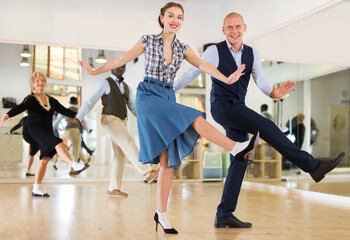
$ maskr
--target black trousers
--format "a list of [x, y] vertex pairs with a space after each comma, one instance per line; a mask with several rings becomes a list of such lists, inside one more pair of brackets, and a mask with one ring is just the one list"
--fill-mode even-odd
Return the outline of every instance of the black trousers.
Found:
[[[253, 134], [259, 131], [260, 137], [272, 146], [280, 153], [305, 172], [309, 172], [315, 169], [319, 164], [319, 159], [315, 159], [308, 153], [297, 148], [297, 146], [288, 139], [273, 122], [250, 109], [240, 102], [234, 102], [230, 100], [218, 100], [211, 103], [211, 113], [215, 121], [224, 127], [227, 137], [235, 141], [242, 142], [248, 140], [248, 132]], [[247, 166], [247, 162], [236, 161], [231, 154], [231, 162], [225, 184], [221, 201], [217, 209], [217, 215], [221, 217], [228, 217], [235, 211], [240, 190], [243, 179]]]

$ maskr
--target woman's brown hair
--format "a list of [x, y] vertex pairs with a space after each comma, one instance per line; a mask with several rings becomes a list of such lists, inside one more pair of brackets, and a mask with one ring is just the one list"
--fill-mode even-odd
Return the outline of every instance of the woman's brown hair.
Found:
[[184, 10], [181, 4], [173, 2], [168, 2], [167, 4], [160, 9], [160, 14], [158, 18], [158, 22], [159, 22], [161, 28], [164, 28], [164, 24], [161, 22], [160, 17], [160, 16], [164, 16], [165, 13], [167, 9], [171, 8], [172, 7], [177, 7], [181, 9], [184, 14]]

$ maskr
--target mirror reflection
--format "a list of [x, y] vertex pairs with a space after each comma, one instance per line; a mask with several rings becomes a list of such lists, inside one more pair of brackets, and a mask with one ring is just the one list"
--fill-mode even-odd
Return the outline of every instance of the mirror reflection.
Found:
[[[336, 184], [342, 181], [342, 176], [350, 174], [349, 140], [350, 70], [342, 66], [326, 66], [322, 64], [313, 64], [266, 61], [261, 63], [268, 77], [277, 86], [288, 80], [296, 81], [297, 91], [280, 100], [271, 100], [262, 95], [254, 84], [250, 84], [247, 99], [247, 105], [271, 120], [300, 148], [319, 158], [333, 156], [342, 151], [346, 153], [344, 160], [328, 178]], [[2, 99], [1, 115], [20, 102], [31, 90], [28, 84], [28, 78], [33, 71], [42, 71], [48, 78], [45, 92], [54, 97], [65, 107], [69, 107], [71, 97], [77, 98], [77, 108], [81, 106], [82, 102], [90, 97], [99, 81], [108, 77], [110, 73], [97, 77], [92, 77], [82, 71], [78, 59], [83, 59], [96, 68], [102, 66], [106, 60], [121, 55], [122, 51], [91, 49], [67, 48], [59, 46], [37, 46], [1, 43], [0, 48], [7, 54], [0, 61], [3, 67], [0, 71], [0, 78], [3, 85], [0, 95]], [[254, 154], [256, 159], [264, 159], [263, 163], [256, 162], [249, 165], [246, 174], [246, 180], [258, 181], [308, 190], [325, 192], [329, 190], [315, 187], [309, 176], [301, 171], [287, 159], [279, 155], [270, 145], [262, 143]], [[9, 120], [1, 130], [0, 169], [0, 178], [5, 181], [7, 179], [25, 179], [30, 182], [30, 175], [34, 173], [38, 160], [38, 153], [34, 157], [33, 165], [28, 171], [29, 146], [23, 138], [23, 127], [16, 129], [8, 136], [9, 131], [17, 125], [26, 114], [23, 113]], [[78, 178], [107, 179], [109, 175], [109, 167], [113, 158], [113, 148], [107, 135], [100, 122], [102, 107], [100, 100], [86, 117], [86, 131], [82, 131], [83, 144], [86, 148], [82, 147], [83, 159], [89, 159], [94, 171], [83, 172]], [[201, 138], [194, 152], [174, 174], [174, 179], [188, 179], [201, 180], [199, 172], [203, 172], [205, 177], [206, 166], [193, 161], [193, 159], [206, 160], [217, 157], [214, 152], [220, 152], [222, 174], [213, 180], [222, 180], [229, 165], [228, 154]], [[176, 93], [177, 100], [181, 103], [209, 113], [209, 92], [212, 84], [209, 77], [202, 73], [192, 84]], [[124, 78], [135, 96], [138, 82], [142, 79], [144, 59], [140, 58], [126, 65]], [[66, 169], [70, 167], [61, 158], [50, 160], [46, 178], [71, 178]], [[71, 155], [74, 155], [71, 140], [66, 136], [65, 129], [67, 122], [62, 121], [57, 129], [58, 135], [64, 142]], [[128, 129], [138, 146], [136, 117], [128, 110]], [[131, 164], [127, 162], [124, 176], [128, 179], [142, 179], [140, 172]], [[184, 63], [179, 73], [179, 76], [190, 66]], [[341, 195], [350, 193], [335, 193]]]
[[[336, 187], [344, 183], [348, 183], [347, 179], [350, 173], [349, 168], [350, 164], [348, 152], [349, 127], [348, 123], [349, 113], [349, 93], [350, 72], [347, 67], [322, 64], [290, 63], [265, 61], [263, 65], [267, 74], [270, 79], [284, 78], [285, 77], [296, 82], [296, 87], [297, 91], [290, 94], [281, 100], [266, 102], [265, 106], [261, 105], [261, 114], [272, 119], [275, 123], [288, 137], [299, 148], [308, 152], [317, 158], [323, 159], [331, 156], [335, 156], [341, 152], [345, 152], [345, 157], [335, 170], [332, 171], [327, 178], [331, 185], [327, 188], [313, 183], [307, 174], [300, 170], [285, 157], [281, 157], [281, 175], [282, 181], [281, 185], [289, 187], [335, 194], [349, 196], [349, 193]], [[270, 163], [265, 163], [265, 178], [269, 178], [268, 172], [276, 166]], [[265, 150], [267, 159], [271, 158], [271, 147], [266, 145]], [[285, 76], [286, 71], [291, 73]], [[256, 170], [256, 165], [251, 170]]]

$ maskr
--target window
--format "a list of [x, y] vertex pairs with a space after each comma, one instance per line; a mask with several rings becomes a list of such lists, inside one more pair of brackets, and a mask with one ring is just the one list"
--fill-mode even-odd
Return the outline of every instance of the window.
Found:
[[52, 84], [47, 84], [46, 86], [45, 93], [46, 93], [55, 98], [63, 105], [67, 107], [69, 105], [69, 101], [70, 97], [76, 97], [78, 100], [78, 106], [82, 105], [81, 104], [81, 87], [79, 86], [62, 85]]
[[51, 46], [34, 46], [34, 62], [33, 71], [39, 71], [45, 74], [49, 78], [63, 80], [81, 80], [82, 78], [81, 69], [79, 61], [81, 58], [81, 49], [77, 48], [71, 48]]
[[34, 57], [33, 71], [38, 71], [48, 76], [48, 52], [49, 47], [47, 46], [35, 46], [34, 49], [34, 54], [33, 59]]

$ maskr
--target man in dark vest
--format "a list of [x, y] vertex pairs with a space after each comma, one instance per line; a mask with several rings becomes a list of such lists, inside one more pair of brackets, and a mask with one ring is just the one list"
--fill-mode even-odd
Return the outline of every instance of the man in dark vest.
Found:
[[[286, 137], [274, 123], [249, 108], [245, 104], [245, 98], [251, 74], [258, 88], [269, 97], [278, 99], [295, 90], [294, 88], [295, 83], [289, 81], [285, 83], [277, 89], [267, 79], [261, 66], [261, 60], [258, 52], [254, 49], [247, 45], [243, 44], [243, 35], [246, 29], [243, 18], [240, 14], [232, 12], [225, 17], [222, 29], [225, 36], [226, 40], [210, 47], [203, 54], [202, 59], [214, 65], [219, 71], [228, 76], [235, 71], [240, 65], [245, 64], [245, 69], [244, 73], [238, 81], [232, 85], [228, 85], [212, 77], [211, 101], [211, 113], [215, 121], [224, 127], [227, 137], [235, 141], [242, 142], [248, 140], [248, 133], [254, 133], [259, 131], [260, 137], [268, 143], [284, 156], [304, 171], [309, 173], [313, 179], [317, 182], [321, 181], [327, 173], [340, 163], [344, 155], [344, 152], [333, 158], [321, 160], [313, 158], [309, 153], [302, 151]], [[247, 167], [247, 162], [237, 161], [231, 156], [231, 163], [225, 183], [221, 202], [218, 206], [214, 226], [217, 228], [248, 228], [253, 225], [248, 222], [242, 222], [232, 214], [235, 211], [243, 177]], [[178, 90], [184, 87], [193, 81], [201, 72], [199, 69], [193, 68], [184, 73], [174, 84], [174, 89]]]
[[[80, 123], [76, 123], [71, 121], [73, 119], [62, 116], [64, 115], [59, 114], [57, 118], [53, 124], [54, 128], [58, 128], [58, 126], [61, 122], [64, 117], [66, 121], [65, 131], [64, 133], [66, 137], [70, 140], [71, 144], [72, 152], [72, 160], [78, 162], [79, 159], [86, 164], [90, 163], [91, 158], [84, 155], [82, 151], [81, 145], [82, 137], [81, 139]], [[70, 106], [67, 108], [75, 112], [78, 112], [78, 105], [77, 107], [78, 102], [76, 97], [71, 97], [70, 100]], [[75, 172], [74, 171], [71, 167], [71, 172]]]
[[90, 98], [83, 103], [82, 107], [78, 110], [77, 118], [82, 120], [98, 101], [100, 99], [102, 100], [103, 110], [102, 108], [101, 124], [107, 132], [111, 139], [114, 153], [114, 159], [111, 167], [110, 182], [107, 192], [108, 195], [127, 197], [127, 193], [121, 191], [121, 186], [125, 163], [127, 158], [145, 178], [148, 183], [150, 183], [155, 180], [158, 175], [158, 171], [152, 170], [149, 164], [142, 164], [138, 162], [139, 151], [132, 137], [129, 133], [126, 125], [127, 121], [127, 106], [136, 117], [136, 111], [135, 104], [131, 89], [129, 87], [124, 81], [123, 75], [125, 71], [125, 65], [111, 71], [111, 75], [106, 79], [101, 80]]

